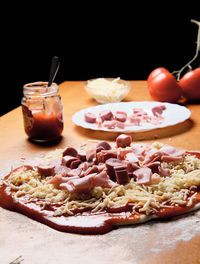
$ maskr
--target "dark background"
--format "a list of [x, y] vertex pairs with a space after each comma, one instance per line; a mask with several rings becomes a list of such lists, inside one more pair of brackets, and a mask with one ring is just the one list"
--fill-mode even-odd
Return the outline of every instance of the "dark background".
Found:
[[[59, 84], [66, 80], [85, 80], [98, 77], [119, 77], [129, 80], [145, 80], [153, 69], [157, 67], [165, 67], [171, 72], [180, 68], [194, 56], [196, 48], [197, 30], [197, 25], [190, 22], [191, 19], [200, 20], [200, 14], [198, 6], [190, 4], [191, 10], [186, 6], [176, 6], [162, 1], [157, 4], [147, 6], [144, 1], [137, 5], [133, 2], [114, 2], [110, 6], [102, 1], [93, 1], [92, 4], [86, 6], [86, 2], [73, 2], [73, 5], [67, 1], [62, 5], [48, 4], [48, 10], [30, 1], [25, 4], [22, 9], [18, 6], [12, 8], [12, 14], [10, 8], [4, 10], [8, 17], [1, 24], [1, 54], [3, 70], [1, 74], [1, 93], [0, 116], [20, 105], [22, 94], [22, 88], [25, 83], [36, 81], [48, 81], [51, 59], [55, 54], [60, 60], [60, 68], [55, 81]], [[193, 67], [200, 64], [198, 59]]]

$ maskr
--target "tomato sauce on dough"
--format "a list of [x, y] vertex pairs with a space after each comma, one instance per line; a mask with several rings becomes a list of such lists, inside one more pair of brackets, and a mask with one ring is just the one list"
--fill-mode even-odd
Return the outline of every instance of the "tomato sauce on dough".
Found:
[[[145, 221], [145, 217], [148, 220], [151, 215], [149, 216], [135, 212], [132, 212], [132, 208], [130, 205], [122, 206], [123, 207], [109, 209], [99, 213], [91, 213], [90, 211], [80, 212], [72, 216], [56, 216], [54, 215], [56, 204], [49, 205], [45, 208], [41, 208], [41, 206], [37, 200], [28, 200], [27, 196], [20, 197], [16, 202], [13, 198], [14, 191], [10, 187], [3, 183], [0, 188], [0, 206], [6, 209], [19, 212], [33, 219], [49, 226], [57, 230], [65, 232], [84, 234], [103, 234], [111, 231], [113, 226], [123, 224], [139, 223]], [[167, 218], [178, 215], [182, 214], [189, 211], [195, 204], [200, 203], [200, 192], [198, 192], [196, 196], [193, 200], [192, 205], [188, 206], [176, 206], [169, 208], [161, 208], [155, 215], [156, 217], [161, 218]], [[188, 154], [195, 155], [200, 159], [200, 153], [192, 152], [187, 152]], [[21, 167], [19, 167], [13, 171], [18, 171]], [[8, 174], [5, 178], [5, 181], [9, 176]]]

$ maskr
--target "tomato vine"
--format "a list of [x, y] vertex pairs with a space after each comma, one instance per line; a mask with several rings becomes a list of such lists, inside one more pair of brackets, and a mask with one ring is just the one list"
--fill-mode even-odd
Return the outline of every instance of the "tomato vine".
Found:
[[194, 20], [192, 18], [191, 22], [197, 24], [198, 28], [197, 40], [196, 51], [196, 52], [193, 58], [187, 63], [179, 70], [172, 72], [173, 76], [174, 74], [178, 82], [180, 80], [181, 74], [186, 68], [189, 68], [189, 70], [192, 70], [191, 64], [198, 56], [200, 49], [200, 21]]

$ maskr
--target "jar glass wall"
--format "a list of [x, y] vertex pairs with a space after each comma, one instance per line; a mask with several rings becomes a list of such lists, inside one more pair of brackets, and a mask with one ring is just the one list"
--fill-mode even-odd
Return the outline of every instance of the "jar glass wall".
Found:
[[61, 98], [58, 92], [58, 87], [56, 83], [53, 83], [49, 88], [47, 82], [35, 82], [24, 85], [23, 90], [24, 97], [23, 97], [21, 102], [24, 121], [24, 129], [29, 138], [36, 141], [51, 141], [56, 139], [60, 137], [63, 130], [63, 107], [62, 103]]

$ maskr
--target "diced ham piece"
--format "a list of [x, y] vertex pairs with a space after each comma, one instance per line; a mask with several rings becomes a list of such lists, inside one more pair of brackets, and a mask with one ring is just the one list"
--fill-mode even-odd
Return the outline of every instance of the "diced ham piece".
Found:
[[120, 147], [124, 148], [130, 146], [132, 141], [132, 137], [130, 135], [122, 134], [118, 136], [116, 140], [116, 146], [119, 148]]
[[146, 167], [150, 168], [151, 169], [153, 173], [158, 173], [160, 165], [160, 161], [153, 161], [155, 162], [151, 162], [146, 165]]
[[145, 146], [142, 145], [138, 146], [135, 145], [131, 147], [132, 151], [140, 161], [144, 161], [145, 157], [145, 150], [146, 152]]
[[97, 147], [96, 148], [96, 153], [98, 153], [102, 151], [102, 150], [106, 150], [101, 146]]
[[128, 153], [132, 153], [132, 149], [131, 148], [127, 149], [128, 148], [124, 148], [122, 149], [118, 149], [117, 156], [117, 158], [121, 160], [125, 160], [126, 156]]
[[71, 170], [72, 169], [74, 169], [78, 168], [78, 167], [82, 162], [82, 161], [78, 159], [73, 161], [72, 161], [70, 165]]
[[117, 121], [124, 122], [127, 120], [127, 113], [122, 111], [116, 111], [115, 115], [114, 116], [114, 117]]
[[103, 150], [102, 152], [101, 150], [102, 157], [102, 161], [105, 162], [107, 162], [105, 161], [111, 158], [117, 158], [117, 150]]
[[98, 143], [96, 147], [96, 148], [101, 147], [103, 147], [103, 149], [108, 150], [112, 149], [111, 148], [111, 145], [106, 141], [102, 141]]
[[97, 127], [100, 128], [102, 127], [102, 123], [103, 123], [102, 119], [98, 116], [96, 120]]
[[106, 163], [107, 172], [111, 180], [115, 180], [116, 178], [115, 179], [115, 174], [114, 167], [118, 167], [123, 165], [122, 161], [118, 160], [120, 159], [113, 158], [109, 158], [111, 159], [106, 160], [105, 165]]
[[68, 174], [70, 171], [71, 170], [67, 167], [62, 165], [57, 165], [54, 170], [55, 174], [56, 175], [60, 175], [64, 177], [68, 176]]
[[89, 123], [96, 123], [96, 115], [94, 113], [88, 112], [89, 113], [85, 113], [84, 116], [85, 121]]
[[132, 152], [128, 153], [127, 153], [125, 157], [126, 160], [132, 163], [136, 163], [140, 161], [139, 160], [136, 155]]
[[102, 151], [97, 153], [97, 158], [99, 163], [103, 163], [104, 162], [105, 164], [105, 161], [111, 158], [117, 158], [117, 150], [100, 150]]
[[135, 177], [136, 175], [136, 183], [139, 184], [149, 184], [151, 181], [152, 172], [150, 168], [141, 168], [139, 169], [134, 171], [133, 174]]
[[90, 175], [88, 174], [98, 173], [99, 171], [97, 166], [95, 165], [91, 167], [90, 167], [84, 172], [85, 176]]
[[77, 157], [82, 161], [86, 161], [86, 151], [82, 150], [78, 150], [78, 154]]
[[142, 116], [147, 115], [147, 112], [145, 111], [141, 108], [134, 108], [133, 110], [133, 114], [136, 116]]
[[96, 148], [92, 148], [86, 151], [86, 160], [90, 162], [91, 161], [93, 161], [96, 157]]
[[136, 126], [140, 126], [142, 119], [141, 117], [135, 116], [133, 115], [129, 117], [129, 120], [131, 124]]
[[116, 121], [116, 127], [120, 129], [124, 129], [125, 127], [125, 123], [124, 122]]
[[41, 165], [37, 166], [38, 171], [41, 176], [47, 176], [45, 177], [50, 176], [54, 176], [55, 174], [54, 170], [55, 166], [50, 164], [51, 165]]
[[130, 179], [128, 174], [127, 167], [125, 166], [116, 166], [118, 167], [114, 167], [115, 174], [117, 183], [121, 185], [124, 185], [130, 182]]
[[116, 125], [116, 122], [118, 121], [114, 120], [109, 120], [111, 121], [107, 120], [109, 121], [104, 121], [103, 123], [103, 127], [105, 127], [109, 129], [114, 129]]
[[162, 116], [159, 116], [155, 117], [157, 116], [153, 116], [151, 117], [149, 122], [153, 125], [155, 125], [155, 126], [160, 124], [163, 123], [164, 119]]
[[183, 160], [183, 157], [181, 156], [171, 156], [173, 155], [169, 156], [167, 155], [163, 155], [161, 158], [162, 161], [170, 163], [168, 162], [179, 162]]
[[78, 160], [78, 158], [71, 156], [67, 155], [63, 157], [62, 160], [61, 165], [68, 167], [70, 167], [70, 165], [72, 162], [73, 161]]
[[153, 115], [157, 117], [162, 115], [163, 111], [167, 108], [166, 107], [163, 103], [162, 105], [159, 105], [152, 108], [152, 111]]
[[104, 110], [100, 112], [99, 115], [102, 120], [103, 121], [108, 120], [112, 120], [113, 118], [113, 113], [109, 110]]
[[63, 152], [63, 157], [68, 155], [69, 156], [77, 157], [78, 153], [76, 149], [72, 147], [67, 147]]

